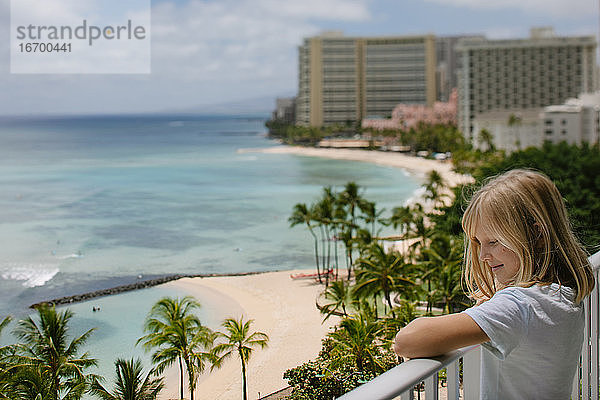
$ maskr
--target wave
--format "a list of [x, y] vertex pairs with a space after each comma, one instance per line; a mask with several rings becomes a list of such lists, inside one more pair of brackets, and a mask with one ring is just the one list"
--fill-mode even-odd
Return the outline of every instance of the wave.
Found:
[[75, 254], [76, 253], [68, 255], [62, 256], [57, 256], [57, 258], [62, 260], [71, 259], [82, 258], [83, 256], [83, 255], [79, 253]]
[[30, 288], [43, 285], [54, 277], [59, 271], [58, 265], [52, 264], [37, 264], [15, 263], [10, 263], [4, 265], [0, 270], [2, 270], [1, 275], [2, 279], [9, 280], [23, 281], [22, 285]]

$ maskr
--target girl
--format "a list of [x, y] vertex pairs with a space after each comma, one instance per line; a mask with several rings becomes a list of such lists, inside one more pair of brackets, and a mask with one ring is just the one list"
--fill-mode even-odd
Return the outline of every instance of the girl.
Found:
[[569, 399], [573, 380], [582, 346], [584, 325], [584, 314], [582, 301], [594, 287], [593, 273], [585, 253], [573, 235], [562, 198], [555, 185], [543, 174], [527, 170], [512, 170], [491, 180], [475, 193], [463, 216], [462, 223], [466, 236], [464, 280], [468, 294], [475, 300], [477, 305], [461, 313], [413, 320], [395, 336], [394, 349], [398, 355], [408, 357], [432, 357], [467, 345], [482, 344], [481, 395], [482, 399]]

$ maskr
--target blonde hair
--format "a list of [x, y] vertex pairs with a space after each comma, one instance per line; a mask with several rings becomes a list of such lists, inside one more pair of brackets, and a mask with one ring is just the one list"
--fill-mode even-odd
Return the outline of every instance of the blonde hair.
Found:
[[473, 299], [483, 299], [492, 297], [494, 293], [502, 288], [497, 286], [490, 268], [486, 268], [480, 260], [480, 245], [475, 237], [475, 231], [481, 223], [499, 243], [515, 253], [520, 261], [520, 270], [508, 285], [527, 287], [537, 284], [547, 285], [554, 283], [571, 287], [576, 293], [575, 301], [579, 302], [592, 291], [594, 284], [593, 273], [585, 252], [573, 234], [564, 202], [556, 186], [546, 175], [531, 170], [515, 169], [491, 179], [474, 194], [462, 218], [462, 226], [466, 235], [464, 280], [467, 291]]

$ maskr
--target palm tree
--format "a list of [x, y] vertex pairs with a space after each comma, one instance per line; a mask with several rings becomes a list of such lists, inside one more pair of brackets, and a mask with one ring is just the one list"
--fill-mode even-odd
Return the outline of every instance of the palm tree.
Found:
[[97, 365], [97, 360], [89, 357], [88, 353], [79, 354], [80, 349], [90, 337], [94, 329], [89, 330], [69, 342], [69, 322], [73, 315], [69, 309], [58, 313], [54, 307], [42, 306], [37, 309], [39, 321], [35, 321], [32, 317], [19, 321], [15, 334], [22, 341], [17, 345], [19, 364], [20, 368], [35, 372], [33, 376], [42, 383], [48, 393], [42, 398], [51, 400], [80, 398], [96, 376], [91, 374], [85, 374], [85, 369]]
[[357, 283], [354, 289], [355, 293], [360, 296], [369, 294], [374, 295], [382, 293], [390, 309], [393, 310], [393, 306], [391, 300], [391, 292], [400, 290], [406, 297], [412, 297], [415, 285], [413, 281], [408, 278], [408, 269], [406, 264], [402, 255], [397, 252], [392, 252], [386, 253], [383, 247], [377, 243], [373, 243], [368, 249], [365, 255], [357, 261], [358, 267], [356, 273]]
[[187, 370], [193, 369], [192, 373], [188, 373], [188, 377], [193, 377], [192, 390], [195, 389], [197, 382], [199, 376], [206, 370], [209, 365], [212, 367], [217, 363], [217, 358], [214, 352], [214, 345], [218, 335], [207, 327], [202, 326], [195, 334], [190, 345], [190, 362]]
[[439, 172], [435, 170], [431, 170], [427, 175], [427, 179], [424, 185], [425, 189], [425, 198], [432, 201], [434, 207], [438, 207], [440, 202], [443, 204], [443, 199], [449, 196], [442, 191], [446, 188], [446, 184], [443, 178]]
[[462, 271], [461, 264], [461, 260], [446, 263], [442, 270], [437, 283], [437, 289], [442, 301], [444, 305], [443, 313], [450, 314], [456, 312], [456, 306], [462, 306], [465, 308], [469, 307], [468, 301], [461, 286], [461, 277]]
[[381, 322], [375, 319], [361, 313], [343, 319], [339, 327], [336, 331], [329, 333], [328, 337], [332, 339], [334, 345], [331, 356], [331, 368], [335, 370], [338, 366], [343, 365], [350, 361], [354, 364], [359, 372], [371, 371], [374, 372], [383, 372], [384, 366], [377, 360], [380, 353], [380, 349], [383, 344], [379, 341], [378, 337], [382, 332], [383, 326]]
[[350, 283], [343, 280], [334, 281], [320, 296], [329, 302], [322, 305], [317, 305], [321, 313], [325, 315], [324, 321], [328, 319], [332, 315], [339, 312], [340, 307], [341, 308], [343, 316], [348, 316], [347, 307], [354, 303], [355, 300], [350, 289]]
[[446, 187], [446, 183], [441, 174], [436, 170], [432, 170], [428, 172], [425, 186], [433, 186], [438, 188], [442, 188]]
[[417, 253], [419, 249], [424, 247], [426, 243], [427, 239], [431, 234], [431, 229], [429, 228], [425, 219], [426, 217], [423, 207], [420, 203], [415, 203], [410, 209], [412, 216], [413, 220], [408, 232], [408, 236], [419, 240], [411, 245], [413, 253]]
[[341, 226], [341, 231], [338, 232], [337, 238], [342, 241], [346, 249], [345, 254], [346, 266], [348, 273], [348, 280], [350, 280], [352, 264], [352, 251], [354, 243], [352, 235], [352, 230], [348, 227], [348, 223], [344, 222], [340, 224]]
[[511, 113], [509, 116], [508, 121], [508, 126], [520, 125], [522, 121], [522, 117], [520, 115], [516, 115]]
[[[12, 364], [10, 358], [12, 352], [15, 347], [11, 345], [10, 345], [0, 347], [0, 400], [8, 400], [9, 391], [10, 387], [10, 376], [9, 371]], [[0, 323], [0, 334], [5, 327], [11, 322], [12, 318], [11, 316], [7, 316]]]
[[392, 342], [398, 331], [420, 315], [417, 309], [418, 305], [418, 301], [411, 301], [403, 299], [398, 299], [399, 305], [395, 309], [395, 316], [392, 318], [386, 317], [383, 321], [384, 328], [382, 332], [385, 340]]
[[[342, 242], [347, 249], [347, 245], [348, 246], [346, 238], [345, 239], [347, 220], [346, 222], [347, 213], [343, 206], [336, 200], [334, 200], [333, 221], [333, 227], [335, 248], [334, 258], [335, 256], [335, 279], [338, 279], [339, 272], [338, 249], [338, 242]], [[348, 258], [346, 257], [346, 267], [348, 267]]]
[[313, 237], [314, 241], [314, 249], [317, 272], [320, 280], [320, 267], [319, 258], [318, 243], [318, 239], [315, 233], [311, 224], [314, 218], [313, 214], [308, 208], [305, 203], [299, 203], [294, 206], [292, 215], [289, 218], [290, 226], [293, 227], [300, 224], [305, 224], [308, 228], [310, 233]]
[[406, 206], [402, 207], [396, 207], [392, 209], [392, 214], [388, 221], [392, 225], [394, 229], [400, 228], [400, 232], [399, 239], [402, 240], [403, 246], [403, 252], [407, 251], [406, 250], [406, 242], [411, 225], [414, 221], [413, 214], [410, 206]]
[[225, 340], [225, 342], [217, 345], [214, 349], [214, 353], [220, 356], [216, 364], [220, 365], [223, 360], [236, 353], [240, 359], [242, 371], [242, 384], [243, 400], [247, 400], [247, 371], [246, 373], [247, 364], [253, 351], [253, 347], [258, 346], [265, 348], [269, 339], [266, 333], [256, 332], [250, 333], [250, 328], [253, 320], [243, 321], [243, 317], [240, 317], [239, 321], [233, 318], [226, 319], [222, 324], [227, 333], [218, 333], [219, 337]]
[[491, 132], [490, 132], [486, 129], [482, 129], [479, 134], [478, 142], [481, 147], [484, 143], [486, 146], [486, 152], [495, 152], [494, 138]]
[[[375, 222], [383, 222], [380, 218], [383, 213], [386, 209], [377, 210], [376, 203], [368, 201], [364, 201], [361, 205], [361, 210], [364, 215], [360, 217], [367, 223], [371, 225], [371, 230], [370, 232], [372, 236], [376, 236], [375, 227]], [[380, 228], [377, 233], [382, 230]]]
[[114, 382], [114, 388], [111, 392], [101, 385], [99, 381], [95, 380], [90, 391], [91, 394], [98, 397], [103, 400], [155, 400], [164, 386], [163, 378], [154, 376], [153, 371], [149, 371], [144, 377], [142, 362], [138, 359], [133, 359], [127, 360], [118, 358], [115, 363], [116, 378]]
[[354, 263], [352, 254], [354, 246], [353, 237], [354, 239], [354, 230], [358, 228], [356, 211], [365, 201], [360, 194], [360, 186], [353, 182], [348, 182], [345, 186], [344, 190], [338, 194], [336, 202], [346, 209], [349, 220], [345, 223], [346, 232], [342, 235], [347, 239], [343, 241], [346, 246], [347, 256], [349, 260], [348, 265], [348, 281], [351, 277], [351, 270]]
[[[319, 226], [322, 230], [322, 234], [324, 241], [323, 246], [327, 245], [327, 254], [324, 262], [322, 263], [326, 281], [326, 286], [328, 286], [331, 255], [331, 237], [330, 226], [334, 226], [334, 206], [335, 196], [333, 196], [332, 191], [330, 187], [325, 187], [323, 190], [323, 196], [319, 202], [314, 206], [314, 218], [319, 222]], [[325, 249], [323, 247], [323, 253], [325, 253]]]
[[156, 365], [156, 373], [161, 373], [174, 363], [178, 362], [180, 374], [180, 395], [183, 399], [184, 381], [184, 364], [186, 369], [190, 393], [190, 399], [194, 400], [194, 392], [199, 373], [205, 367], [199, 368], [198, 360], [209, 358], [208, 353], [200, 352], [200, 348], [210, 347], [211, 343], [212, 332], [204, 326], [193, 312], [200, 307], [199, 303], [189, 295], [181, 299], [166, 297], [161, 299], [153, 306], [146, 319], [144, 327], [147, 334], [138, 340], [147, 350], [156, 349], [152, 356], [152, 360]]
[[[20, 360], [16, 355], [17, 345], [8, 345], [0, 347], [0, 400], [11, 400], [16, 399], [27, 400], [29, 399], [34, 400], [40, 396], [43, 398], [51, 398], [50, 386], [48, 376], [39, 365], [35, 366], [24, 364], [20, 364]], [[13, 317], [7, 316], [0, 323], [0, 333], [11, 321]]]
[[0, 323], [0, 335], [2, 331], [12, 320], [12, 317], [10, 316], [6, 316]]
[[[8, 386], [6, 392], [2, 393], [7, 397], [0, 397], [8, 399], [32, 400], [49, 399], [54, 398], [51, 386], [51, 378], [48, 371], [44, 369], [42, 365], [22, 365], [16, 364], [12, 370], [13, 375], [12, 380]], [[73, 392], [70, 397], [68, 395], [62, 398], [64, 399], [70, 398], [77, 399], [81, 398], [81, 393]]]
[[[428, 248], [423, 250], [422, 256], [424, 260], [420, 263], [424, 268], [422, 278], [428, 280], [428, 309], [432, 308], [432, 302], [439, 301], [444, 303], [444, 313], [451, 313], [455, 311], [455, 306], [459, 304], [464, 295], [461, 285], [461, 269], [463, 249], [462, 241], [455, 237], [445, 234], [439, 233], [432, 238], [431, 244]], [[431, 290], [431, 280], [435, 289]]]
[[364, 200], [360, 194], [360, 186], [353, 182], [348, 182], [345, 186], [344, 190], [338, 195], [338, 201], [342, 204], [347, 207], [351, 220], [352, 225], [356, 225], [356, 209], [360, 207], [360, 206]]

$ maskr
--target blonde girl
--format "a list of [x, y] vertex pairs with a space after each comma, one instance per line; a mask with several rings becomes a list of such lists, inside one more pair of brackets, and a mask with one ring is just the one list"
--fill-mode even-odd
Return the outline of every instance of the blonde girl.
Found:
[[528, 170], [512, 170], [489, 181], [475, 193], [463, 216], [462, 223], [466, 238], [464, 279], [467, 291], [477, 305], [460, 313], [442, 316], [416, 319], [400, 331], [395, 337], [394, 350], [398, 355], [406, 357], [431, 357], [468, 345], [483, 344], [482, 359], [481, 399], [569, 399], [571, 388], [583, 341], [584, 315], [582, 300], [590, 293], [594, 286], [592, 270], [585, 253], [573, 234], [562, 197], [553, 182], [543, 174]]

